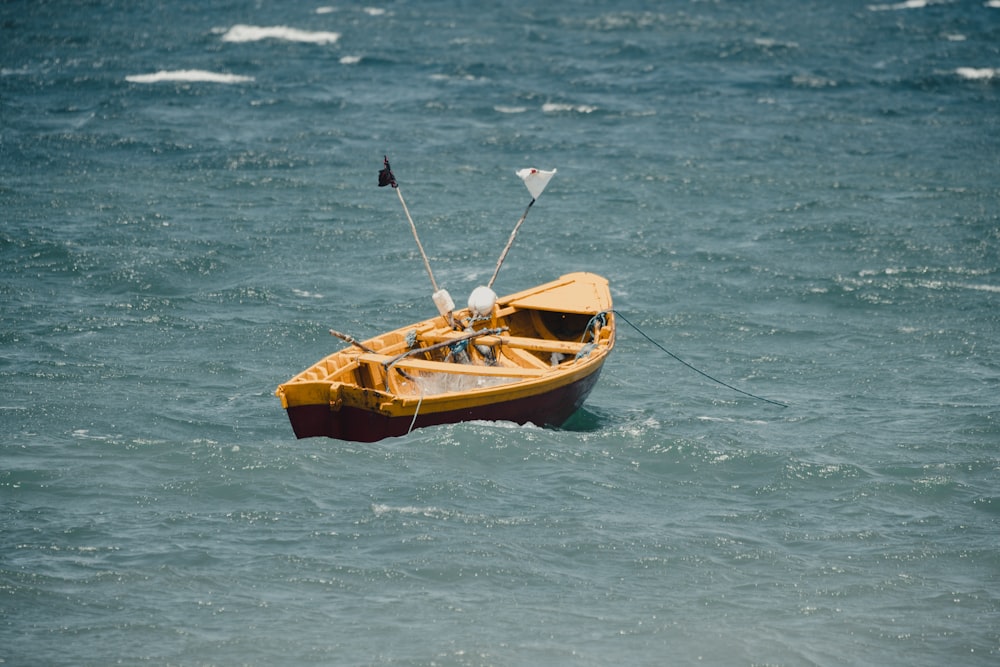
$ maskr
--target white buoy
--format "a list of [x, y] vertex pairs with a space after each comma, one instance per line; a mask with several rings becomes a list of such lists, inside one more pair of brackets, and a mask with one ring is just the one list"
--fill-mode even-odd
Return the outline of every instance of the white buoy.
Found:
[[469, 297], [468, 304], [468, 308], [474, 316], [481, 317], [486, 317], [492, 314], [493, 309], [497, 299], [497, 295], [490, 287], [484, 286], [478, 286], [472, 292]]
[[445, 289], [440, 289], [433, 294], [432, 298], [441, 316], [448, 318], [455, 308], [455, 304], [450, 295]]

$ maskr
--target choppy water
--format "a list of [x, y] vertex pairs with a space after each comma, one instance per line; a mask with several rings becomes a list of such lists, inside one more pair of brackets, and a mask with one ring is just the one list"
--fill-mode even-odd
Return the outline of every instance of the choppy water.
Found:
[[[996, 1], [819, 2], [801, 1], [271, 3], [9, 2], [0, 5], [0, 425], [0, 660], [6, 664], [628, 665], [994, 665], [1000, 652], [1000, 10]], [[389, 155], [438, 279], [458, 300], [487, 278], [528, 196], [513, 171], [528, 166], [559, 169], [520, 234], [495, 286], [505, 294], [578, 269], [608, 276], [618, 309], [649, 336], [702, 371], [740, 388], [790, 405], [786, 410], [730, 391], [680, 365], [626, 326], [587, 407], [562, 431], [484, 422], [433, 428], [371, 445], [295, 439], [273, 391], [277, 384], [337, 347], [330, 326], [363, 338], [432, 314], [431, 289], [397, 200], [374, 185], [383, 154]]]

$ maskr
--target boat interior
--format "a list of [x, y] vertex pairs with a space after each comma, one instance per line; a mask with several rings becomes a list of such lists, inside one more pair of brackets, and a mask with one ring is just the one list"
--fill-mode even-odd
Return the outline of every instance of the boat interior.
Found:
[[329, 356], [301, 374], [296, 380], [308, 382], [337, 382], [361, 388], [403, 395], [428, 395], [486, 387], [543, 376], [584, 356], [596, 345], [609, 340], [613, 331], [606, 314], [556, 312], [538, 309], [526, 309], [508, 305], [494, 307], [492, 316], [468, 323], [464, 330], [456, 330], [438, 318], [379, 336]]

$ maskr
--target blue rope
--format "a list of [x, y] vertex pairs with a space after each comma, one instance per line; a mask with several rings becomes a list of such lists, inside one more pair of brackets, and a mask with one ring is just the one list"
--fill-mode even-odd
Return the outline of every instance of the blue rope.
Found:
[[[591, 334], [595, 343], [598, 341], [598, 333], [607, 323], [606, 315], [610, 312], [617, 312], [610, 310], [605, 310], [596, 314], [590, 319], [580, 340], [581, 343], [585, 342], [587, 335]], [[599, 322], [599, 327], [595, 326]]]

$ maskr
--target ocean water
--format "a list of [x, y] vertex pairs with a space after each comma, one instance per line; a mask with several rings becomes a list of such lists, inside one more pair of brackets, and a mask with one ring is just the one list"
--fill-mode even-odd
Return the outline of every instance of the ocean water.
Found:
[[[282, 2], [53, 1], [0, 4], [0, 663], [12, 665], [995, 665], [1000, 657], [1000, 4], [996, 0], [902, 1], [733, 0]], [[375, 183], [388, 154], [437, 278], [459, 302], [488, 276], [529, 195], [513, 172], [525, 166], [559, 170], [528, 218], [495, 283], [502, 295], [581, 269], [606, 275], [622, 315], [616, 348], [586, 406], [562, 429], [479, 422], [432, 428], [370, 445], [295, 437], [273, 391], [278, 384], [339, 346], [329, 327], [363, 338], [434, 314], [429, 281], [397, 198]], [[788, 405], [786, 409], [733, 391], [675, 361], [664, 349], [725, 384]]]

